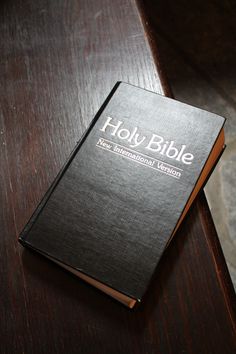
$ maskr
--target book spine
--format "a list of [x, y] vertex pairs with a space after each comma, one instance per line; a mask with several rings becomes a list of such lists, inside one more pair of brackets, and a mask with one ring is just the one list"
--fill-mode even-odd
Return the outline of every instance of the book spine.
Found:
[[23, 229], [20, 233], [18, 239], [21, 244], [25, 245], [25, 241], [27, 234], [36, 220], [41, 211], [46, 204], [50, 196], [62, 177], [75, 156], [91, 130], [103, 111], [106, 106], [117, 89], [121, 82], [117, 82], [108, 96], [91, 122], [88, 127], [79, 140], [70, 154], [67, 160], [54, 180], [52, 184], [47, 191], [39, 203], [37, 207], [31, 216], [29, 220]]

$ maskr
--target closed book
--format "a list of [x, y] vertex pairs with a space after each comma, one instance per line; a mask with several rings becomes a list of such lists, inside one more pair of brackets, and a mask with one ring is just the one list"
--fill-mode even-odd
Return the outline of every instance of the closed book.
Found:
[[190, 206], [212, 170], [224, 148], [224, 135], [223, 126], [226, 119], [217, 115], [137, 87], [124, 83], [117, 83], [44, 197], [20, 235], [19, 240], [22, 244], [40, 253], [131, 308], [141, 301], [152, 278], [163, 252], [179, 226]]

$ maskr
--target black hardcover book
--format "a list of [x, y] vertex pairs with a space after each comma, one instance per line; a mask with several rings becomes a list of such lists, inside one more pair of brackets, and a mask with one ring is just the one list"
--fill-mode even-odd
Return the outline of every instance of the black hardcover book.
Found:
[[223, 127], [225, 118], [125, 83], [118, 83], [92, 122], [88, 129], [20, 235], [19, 240], [22, 244], [37, 251], [131, 308], [142, 299], [162, 254], [181, 222], [197, 194], [212, 170], [224, 148], [224, 136]]

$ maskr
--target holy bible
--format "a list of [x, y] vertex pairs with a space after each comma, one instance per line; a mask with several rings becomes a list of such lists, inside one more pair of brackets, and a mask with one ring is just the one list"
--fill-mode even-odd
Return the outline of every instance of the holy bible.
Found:
[[112, 91], [35, 211], [19, 237], [21, 244], [38, 252], [119, 301], [131, 308], [141, 300], [151, 280], [163, 252], [176, 231], [197, 194], [215, 165], [225, 146], [223, 126], [226, 119], [222, 117], [146, 90], [124, 83], [117, 83]]

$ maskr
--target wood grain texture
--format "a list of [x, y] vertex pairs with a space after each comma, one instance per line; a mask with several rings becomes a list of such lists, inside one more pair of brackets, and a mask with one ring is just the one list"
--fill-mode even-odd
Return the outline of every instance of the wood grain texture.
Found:
[[236, 351], [235, 334], [235, 298], [229, 276], [204, 196], [201, 194], [163, 258], [144, 304], [133, 313], [114, 301], [45, 259], [21, 248], [17, 241], [17, 236], [83, 132], [116, 81], [121, 80], [161, 93], [168, 92], [155, 63], [159, 63], [155, 43], [152, 44], [153, 56], [141, 20], [146, 24], [145, 7], [138, 7], [134, 0], [61, 1], [20, 1], [14, 0], [0, 3], [0, 70], [1, 74], [0, 89], [1, 104], [0, 109], [0, 207], [0, 353], [116, 353], [232, 353]]

